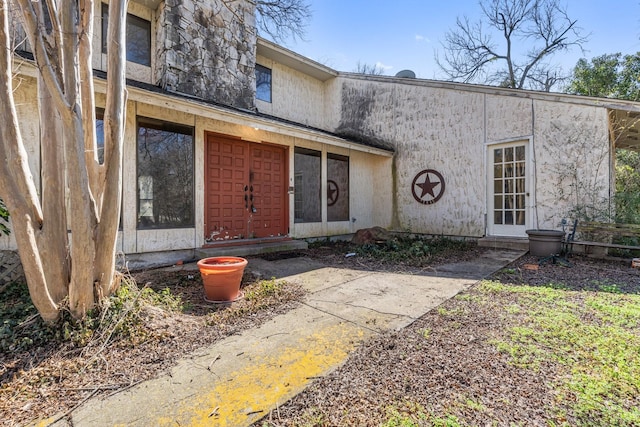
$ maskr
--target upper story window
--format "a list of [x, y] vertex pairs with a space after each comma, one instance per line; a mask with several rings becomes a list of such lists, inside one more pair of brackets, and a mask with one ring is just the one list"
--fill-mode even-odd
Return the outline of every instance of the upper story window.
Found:
[[[126, 60], [146, 66], [151, 66], [151, 22], [134, 15], [128, 13], [126, 25]], [[108, 38], [107, 36], [108, 18], [108, 4], [102, 4], [102, 52], [107, 53]]]
[[272, 97], [271, 99], [272, 78], [272, 73], [271, 69], [265, 67], [260, 65], [256, 64], [255, 68], [256, 84], [256, 99], [271, 103]]

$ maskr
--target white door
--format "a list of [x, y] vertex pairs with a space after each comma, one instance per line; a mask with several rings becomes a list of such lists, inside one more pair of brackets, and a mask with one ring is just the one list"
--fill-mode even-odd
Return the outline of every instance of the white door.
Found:
[[529, 157], [527, 140], [513, 143], [488, 146], [488, 234], [494, 236], [502, 236], [525, 237], [529, 215]]

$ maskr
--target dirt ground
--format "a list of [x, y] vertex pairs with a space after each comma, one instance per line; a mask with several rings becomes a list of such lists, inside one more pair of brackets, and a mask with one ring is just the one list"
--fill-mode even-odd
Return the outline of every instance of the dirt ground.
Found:
[[[90, 338], [85, 346], [78, 346], [67, 340], [63, 342], [52, 341], [44, 345], [31, 348], [27, 351], [0, 352], [0, 426], [28, 425], [37, 420], [52, 417], [62, 417], [78, 405], [94, 396], [114, 394], [160, 374], [170, 368], [176, 360], [225, 337], [256, 327], [268, 320], [297, 306], [304, 293], [300, 287], [283, 283], [276, 292], [264, 294], [252, 299], [244, 298], [228, 306], [206, 303], [199, 271], [166, 272], [158, 269], [132, 274], [139, 287], [146, 286], [158, 291], [169, 287], [172, 294], [180, 297], [185, 307], [185, 311], [173, 311], [161, 309], [153, 305], [146, 305], [136, 314], [137, 326], [132, 338], [124, 340], [110, 339], [101, 331]], [[243, 292], [260, 292], [255, 280], [248, 272], [243, 279]], [[33, 334], [41, 333], [39, 329], [33, 329]]]
[[[295, 426], [378, 426], [385, 422], [390, 426], [415, 425], [390, 422], [389, 405], [401, 406], [396, 411], [410, 413], [455, 414], [462, 423], [432, 418], [419, 425], [431, 426], [486, 425], [557, 425], [559, 420], [575, 426], [576, 419], [549, 419], [550, 414], [544, 409], [554, 406], [556, 395], [548, 379], [561, 376], [556, 365], [543, 365], [533, 374], [510, 363], [507, 356], [498, 352], [490, 340], [496, 333], [509, 327], [490, 305], [476, 305], [471, 313], [460, 308], [466, 302], [453, 298], [403, 330], [379, 335], [352, 354], [346, 364], [328, 376], [318, 380], [305, 391], [254, 425], [272, 427]], [[640, 270], [631, 268], [628, 261], [606, 261], [573, 256], [569, 264], [539, 263], [539, 258], [526, 255], [495, 274], [491, 279], [507, 283], [551, 286], [571, 290], [599, 290], [640, 294]], [[420, 402], [420, 409], [414, 406], [410, 402]], [[451, 316], [442, 316], [442, 312], [455, 313]]]
[[[336, 418], [319, 425], [378, 425], [377, 420], [384, 419], [385, 402], [418, 397], [437, 406], [455, 404], [455, 390], [461, 387], [477, 389], [478, 395], [488, 393], [495, 402], [505, 399], [522, 402], [520, 413], [501, 413], [500, 405], [491, 408], [499, 419], [512, 422], [536, 420], [541, 415], [536, 411], [549, 399], [542, 372], [537, 376], [524, 375], [512, 366], [481, 338], [493, 329], [502, 327], [497, 318], [488, 313], [478, 312], [459, 320], [463, 327], [453, 334], [444, 320], [435, 314], [428, 314], [403, 331], [381, 335], [358, 350], [344, 367], [313, 384], [311, 388], [270, 415], [272, 426], [309, 424], [307, 408], [325, 407], [335, 414], [355, 413], [346, 409], [362, 406], [365, 418]], [[202, 300], [202, 289], [196, 272], [167, 273], [157, 270], [136, 274], [137, 283], [160, 289], [167, 286], [189, 304], [189, 311], [182, 313], [159, 313], [151, 309], [145, 313], [149, 339], [133, 345], [103, 345], [99, 347], [81, 348], [55, 343], [20, 353], [0, 353], [0, 425], [15, 426], [48, 416], [62, 416], [90, 397], [115, 393], [162, 373], [177, 359], [226, 336], [257, 325], [296, 306], [303, 296], [303, 291], [295, 286], [285, 288], [278, 295], [265, 298], [259, 307], [248, 301], [238, 302], [234, 314], [211, 317], [212, 308]], [[582, 289], [589, 287], [617, 286], [620, 292], [640, 293], [640, 271], [620, 262], [572, 258], [572, 268], [550, 263], [537, 266], [538, 258], [526, 256], [497, 274], [495, 278], [513, 283], [542, 284], [552, 282], [568, 288]], [[461, 252], [455, 250], [433, 257], [427, 265], [417, 266], [399, 261], [383, 261], [362, 256], [344, 257], [349, 247], [318, 247], [295, 255], [313, 257], [330, 265], [362, 269], [411, 272], [428, 269], [438, 264], [475, 257], [482, 249], [473, 247]], [[428, 327], [434, 338], [426, 348], [415, 339], [416, 332]], [[453, 310], [457, 301], [451, 300], [445, 304]]]

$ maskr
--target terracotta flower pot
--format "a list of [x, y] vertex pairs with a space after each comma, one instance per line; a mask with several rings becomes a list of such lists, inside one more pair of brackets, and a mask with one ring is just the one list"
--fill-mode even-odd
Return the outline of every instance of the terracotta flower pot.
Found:
[[212, 302], [228, 302], [236, 300], [241, 296], [240, 291], [240, 286], [244, 270], [248, 262], [245, 258], [226, 256], [203, 258], [197, 264], [199, 268], [205, 289], [205, 300]]

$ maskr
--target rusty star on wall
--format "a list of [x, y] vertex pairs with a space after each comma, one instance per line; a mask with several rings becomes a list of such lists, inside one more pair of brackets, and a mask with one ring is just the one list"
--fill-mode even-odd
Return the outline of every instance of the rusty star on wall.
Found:
[[421, 200], [423, 198], [427, 193], [431, 195], [432, 198], [435, 198], [434, 189], [436, 187], [441, 184], [439, 183], [441, 182], [432, 182], [429, 174], [426, 174], [425, 182], [421, 183], [417, 183], [416, 185], [421, 188], [422, 188], [422, 192], [420, 196]]
[[431, 204], [437, 202], [443, 195], [445, 187], [445, 182], [443, 176], [437, 171], [431, 169], [427, 169], [418, 173], [415, 177], [412, 183], [412, 192], [414, 197], [419, 203], [426, 204]]

